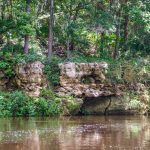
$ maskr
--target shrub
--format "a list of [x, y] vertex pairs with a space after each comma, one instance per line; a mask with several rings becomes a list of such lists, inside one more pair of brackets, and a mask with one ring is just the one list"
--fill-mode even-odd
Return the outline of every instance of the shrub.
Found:
[[9, 100], [9, 93], [0, 92], [0, 117], [11, 116], [11, 114], [9, 108], [10, 108], [8, 102], [9, 104], [8, 98]]
[[58, 97], [50, 90], [42, 90], [41, 95], [40, 97], [35, 99], [31, 98], [26, 95], [21, 91], [15, 91], [11, 93], [9, 92], [0, 92], [0, 117], [19, 116], [58, 116], [62, 114], [65, 115], [75, 114], [79, 108], [79, 103], [77, 103], [75, 98], [69, 96], [63, 97]]
[[15, 55], [16, 61], [18, 63], [25, 63], [38, 61], [42, 61], [44, 58], [43, 57], [32, 50], [30, 50], [30, 53], [28, 55], [18, 54]]
[[45, 64], [44, 72], [46, 75], [48, 80], [52, 86], [56, 86], [59, 85], [59, 79], [60, 71], [58, 65], [59, 63], [63, 62], [63, 59], [62, 59], [58, 57], [53, 57], [52, 61], [51, 62], [50, 64], [48, 61], [45, 61], [44, 65]]
[[[9, 79], [15, 77], [15, 65], [18, 63], [24, 63], [38, 61], [38, 60], [42, 61], [43, 59], [43, 57], [42, 57], [33, 50], [30, 50], [30, 53], [27, 55], [23, 55], [20, 51], [16, 52], [14, 49], [11, 51], [10, 52], [10, 47], [5, 47], [5, 49], [2, 49], [0, 52], [0, 71], [6, 76], [4, 77]], [[7, 48], [9, 49], [6, 49]]]
[[47, 101], [43, 98], [39, 97], [41, 98], [36, 99], [35, 102], [36, 109], [35, 112], [36, 110], [36, 115], [39, 116], [48, 116], [49, 115], [48, 112], [49, 107], [48, 102], [49, 101]]
[[42, 97], [46, 99], [53, 100], [54, 100], [56, 96], [54, 92], [50, 89], [42, 89], [40, 93], [40, 97]]
[[127, 98], [127, 102], [128, 101], [126, 109], [137, 109], [138, 108], [139, 109], [141, 105], [141, 103], [138, 96], [134, 94], [129, 94]]
[[26, 104], [26, 103], [29, 99], [30, 98], [26, 96], [26, 95], [19, 91], [15, 91], [17, 92], [12, 92], [14, 93], [10, 94], [9, 101], [10, 112], [12, 113], [12, 116], [18, 116], [25, 115], [25, 111], [24, 113], [25, 108], [24, 108]]
[[75, 114], [79, 112], [80, 108], [81, 105], [79, 101], [77, 101], [77, 99], [71, 96], [66, 96], [61, 98], [62, 104], [63, 108], [62, 106], [63, 110], [63, 114], [65, 115], [68, 115]]
[[10, 78], [15, 76], [14, 67], [16, 63], [16, 61], [12, 54], [11, 53], [7, 53], [5, 54], [1, 52], [0, 53], [0, 61], [1, 59], [0, 64], [0, 71], [2, 71], [8, 79], [9, 78]]
[[49, 101], [49, 111], [48, 112], [50, 116], [53, 116], [56, 115], [54, 116], [58, 115], [63, 114], [63, 111], [62, 102], [60, 98], [56, 97], [55, 100], [51, 101]]

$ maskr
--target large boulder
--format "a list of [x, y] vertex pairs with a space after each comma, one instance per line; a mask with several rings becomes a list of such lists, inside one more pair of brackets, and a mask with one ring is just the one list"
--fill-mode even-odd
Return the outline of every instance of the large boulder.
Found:
[[42, 88], [46, 88], [47, 86], [46, 79], [43, 72], [44, 65], [39, 61], [35, 61], [37, 62], [32, 62], [25, 64], [17, 64], [16, 67], [15, 72], [16, 70], [16, 78], [15, 76], [17, 86], [21, 89], [25, 91], [26, 94], [32, 97], [38, 97], [40, 95], [40, 91]]
[[81, 112], [84, 114], [93, 114], [100, 115], [98, 114], [105, 115], [110, 115], [114, 114], [115, 115], [131, 115], [135, 114], [142, 115], [146, 114], [148, 111], [148, 101], [149, 97], [145, 94], [141, 95], [136, 95], [135, 99], [132, 95], [125, 94], [124, 96], [118, 97], [114, 96], [116, 97], [105, 97], [91, 98], [87, 98], [85, 99], [83, 104], [81, 108]]

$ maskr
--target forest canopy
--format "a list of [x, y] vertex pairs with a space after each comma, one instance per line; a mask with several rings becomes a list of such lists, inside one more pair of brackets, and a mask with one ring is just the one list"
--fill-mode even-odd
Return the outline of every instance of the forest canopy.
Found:
[[0, 49], [15, 52], [27, 54], [34, 50], [37, 54], [39, 51], [43, 54], [48, 54], [48, 56], [57, 55], [69, 59], [75, 55], [82, 54], [85, 56], [90, 55], [113, 57], [115, 59], [123, 56], [130, 56], [145, 55], [149, 54], [150, 42], [149, 43], [150, 35], [150, 0], [76, 0], [0, 0]]

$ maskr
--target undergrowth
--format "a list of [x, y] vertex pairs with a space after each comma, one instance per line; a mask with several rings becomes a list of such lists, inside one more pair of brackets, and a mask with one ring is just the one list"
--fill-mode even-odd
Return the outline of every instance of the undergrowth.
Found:
[[25, 117], [32, 116], [52, 116], [69, 115], [75, 111], [79, 106], [73, 97], [59, 97], [54, 94], [51, 90], [42, 90], [41, 93], [40, 97], [36, 98], [32, 99], [34, 98], [29, 97], [21, 91], [8, 92], [4, 91], [5, 92], [0, 91], [0, 117], [10, 117], [27, 116]]

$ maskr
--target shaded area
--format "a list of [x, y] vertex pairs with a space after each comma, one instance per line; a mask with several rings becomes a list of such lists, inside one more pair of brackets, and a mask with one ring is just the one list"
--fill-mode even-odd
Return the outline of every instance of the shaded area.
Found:
[[126, 106], [128, 102], [126, 101], [122, 98], [121, 97], [119, 98], [111, 96], [104, 97], [106, 96], [101, 96], [99, 97], [95, 97], [89, 98], [91, 97], [85, 97], [83, 104], [81, 108], [81, 110], [79, 114], [86, 115], [133, 115], [135, 112], [131, 110], [126, 109]]

